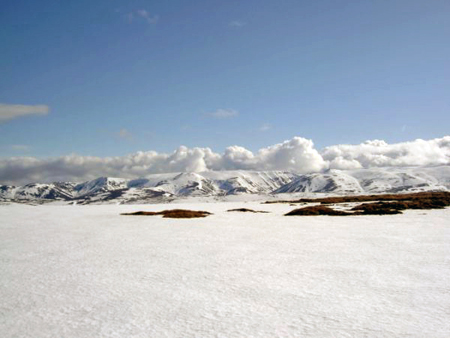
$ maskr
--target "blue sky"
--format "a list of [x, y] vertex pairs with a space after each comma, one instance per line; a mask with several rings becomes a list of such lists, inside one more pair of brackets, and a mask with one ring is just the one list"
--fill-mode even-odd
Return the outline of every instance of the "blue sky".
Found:
[[19, 1], [2, 1], [0, 15], [0, 102], [5, 110], [12, 105], [47, 105], [50, 112], [0, 120], [0, 156], [58, 156], [72, 153], [97, 156], [125, 155], [139, 150], [172, 151], [180, 145], [209, 147], [219, 152], [236, 143], [253, 151], [298, 135], [313, 140], [317, 148], [344, 143], [356, 144], [369, 139], [381, 139], [391, 142], [440, 137], [449, 134], [450, 112], [450, 2], [433, 0], [363, 1], [252, 1], [116, 1]]

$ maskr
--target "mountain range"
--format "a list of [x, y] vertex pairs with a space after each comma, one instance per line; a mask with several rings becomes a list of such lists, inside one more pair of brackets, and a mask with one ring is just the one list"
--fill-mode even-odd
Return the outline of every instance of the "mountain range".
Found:
[[211, 171], [199, 173], [186, 172], [182, 173], [160, 174], [150, 175], [144, 178], [132, 179], [101, 177], [81, 183], [64, 182], [44, 183], [33, 183], [22, 186], [17, 186], [0, 185], [0, 202], [40, 203], [56, 201], [81, 204], [102, 203], [113, 203], [130, 204], [168, 202], [174, 199], [193, 196], [198, 197], [215, 197], [250, 194], [274, 195], [292, 193], [326, 193], [330, 194], [399, 193], [423, 191], [450, 191], [450, 166], [435, 166], [433, 167], [389, 168], [359, 169], [355, 170], [330, 170], [319, 173], [303, 174], [281, 171]]

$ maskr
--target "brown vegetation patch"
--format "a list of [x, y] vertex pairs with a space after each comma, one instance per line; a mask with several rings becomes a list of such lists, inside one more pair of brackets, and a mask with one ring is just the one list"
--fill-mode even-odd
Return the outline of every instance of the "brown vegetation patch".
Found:
[[406, 209], [402, 203], [392, 202], [377, 202], [375, 203], [364, 203], [353, 208], [351, 210], [355, 212], [354, 215], [385, 215], [402, 214], [401, 210], [405, 210]]
[[365, 214], [385, 214], [389, 213], [393, 214], [397, 213], [401, 213], [402, 210], [413, 209], [440, 209], [444, 208], [449, 205], [450, 205], [449, 201], [432, 198], [425, 198], [423, 199], [418, 199], [398, 201], [388, 202], [381, 201], [372, 203], [364, 203], [353, 208], [351, 210]]
[[204, 211], [197, 211], [182, 209], [175, 209], [171, 210], [166, 210], [158, 212], [153, 212], [141, 211], [130, 213], [123, 213], [120, 215], [142, 216], [149, 216], [162, 215], [164, 219], [165, 218], [202, 218], [212, 214], [211, 213]]
[[226, 211], [229, 212], [242, 212], [259, 213], [270, 213], [267, 211], [258, 211], [246, 208], [239, 208], [235, 209], [230, 209]]
[[336, 216], [343, 216], [352, 215], [352, 213], [350, 213], [342, 211], [335, 210], [331, 208], [325, 206], [319, 205], [315, 205], [317, 206], [310, 206], [292, 210], [292, 211], [288, 212], [285, 216], [317, 216], [321, 215]]
[[[367, 196], [350, 196], [334, 197], [311, 199], [302, 199], [295, 202], [320, 202], [322, 205], [296, 209], [285, 215], [336, 215], [340, 216], [353, 215], [386, 215], [401, 214], [403, 210], [414, 209], [441, 209], [450, 206], [450, 192], [421, 192], [423, 193], [400, 194], [371, 195]], [[345, 211], [338, 211], [323, 205], [328, 204], [350, 203], [352, 202], [371, 202], [369, 203], [363, 203], [352, 208], [349, 212]]]
[[420, 203], [425, 203], [426, 200], [431, 201], [429, 205], [437, 205], [450, 206], [450, 192], [421, 192], [417, 193], [397, 194], [364, 195], [342, 196], [335, 197], [315, 198], [306, 198], [295, 200], [268, 201], [263, 203], [269, 204], [274, 203], [310, 203], [333, 204], [340, 203], [363, 202], [388, 201], [423, 201]]

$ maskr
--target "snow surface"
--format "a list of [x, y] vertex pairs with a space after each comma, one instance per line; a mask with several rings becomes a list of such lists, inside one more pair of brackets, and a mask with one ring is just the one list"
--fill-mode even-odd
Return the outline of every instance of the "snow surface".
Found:
[[[80, 206], [54, 205], [33, 206], [13, 204], [0, 206], [0, 331], [2, 337], [297, 337], [450, 337], [450, 209], [426, 211], [408, 211], [403, 215], [385, 216], [329, 217], [283, 217], [283, 213], [292, 210], [293, 206], [250, 202], [206, 203], [196, 202], [189, 204], [151, 205], [102, 205]], [[178, 220], [155, 217], [120, 216], [119, 213], [141, 210], [156, 211], [176, 207], [210, 211], [215, 214], [203, 219]], [[267, 214], [227, 213], [226, 209], [244, 207], [272, 212]]]

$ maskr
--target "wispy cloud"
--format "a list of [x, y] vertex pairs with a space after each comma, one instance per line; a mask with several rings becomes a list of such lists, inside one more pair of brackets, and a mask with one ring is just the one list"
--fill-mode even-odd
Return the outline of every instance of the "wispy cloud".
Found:
[[269, 130], [273, 127], [270, 124], [266, 123], [264, 124], [258, 129], [262, 132], [264, 132]]
[[128, 22], [128, 23], [132, 23], [134, 18], [134, 14], [131, 12], [129, 13], [128, 13], [125, 15], [126, 19]]
[[21, 117], [25, 116], [34, 115], [41, 115], [41, 116], [49, 114], [49, 107], [46, 105], [18, 105], [4, 104], [0, 104], [0, 123], [4, 122]]
[[143, 9], [140, 9], [135, 11], [127, 13], [126, 15], [126, 19], [127, 19], [129, 23], [131, 23], [136, 19], [138, 19], [143, 20], [149, 24], [157, 24], [159, 20], [159, 16], [157, 15], [151, 15], [147, 10]]
[[115, 133], [115, 136], [120, 139], [129, 140], [130, 140], [134, 137], [132, 135], [127, 129], [123, 128], [118, 131], [120, 132]]
[[235, 20], [230, 22], [229, 22], [228, 26], [234, 28], [241, 28], [246, 25], [246, 23], [242, 21]]
[[10, 148], [15, 151], [26, 152], [28, 152], [30, 150], [30, 146], [26, 145], [11, 145]]
[[233, 109], [217, 109], [216, 111], [208, 113], [207, 115], [218, 119], [223, 119], [235, 117], [239, 115], [239, 112]]
[[159, 16], [157, 15], [150, 15], [150, 13], [144, 9], [141, 9], [136, 11], [137, 15], [143, 18], [150, 24], [156, 24], [159, 20]]

